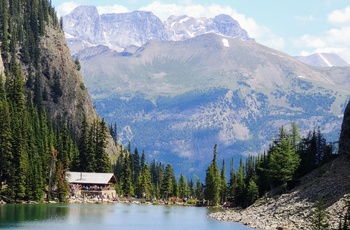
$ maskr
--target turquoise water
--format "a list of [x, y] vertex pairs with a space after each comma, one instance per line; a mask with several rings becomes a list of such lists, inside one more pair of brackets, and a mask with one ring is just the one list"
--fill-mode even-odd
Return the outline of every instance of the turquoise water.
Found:
[[225, 230], [246, 230], [250, 228], [238, 223], [221, 222], [208, 218], [206, 215], [214, 210], [205, 208], [166, 206], [143, 205], [131, 204], [110, 204], [112, 205], [102, 204], [97, 205], [89, 204], [28, 204], [24, 205], [0, 205], [0, 229], [36, 229], [89, 230], [101, 230], [105, 229], [124, 230], [134, 230], [138, 229], [147, 230], [156, 230], [160, 229], [173, 230], [194, 230], [198, 229], [203, 230], [212, 230], [216, 229]]

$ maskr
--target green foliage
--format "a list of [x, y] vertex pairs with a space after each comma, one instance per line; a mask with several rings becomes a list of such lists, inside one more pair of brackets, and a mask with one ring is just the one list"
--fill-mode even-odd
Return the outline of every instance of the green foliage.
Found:
[[121, 173], [121, 179], [120, 181], [122, 186], [122, 190], [125, 196], [133, 196], [134, 194], [134, 190], [132, 182], [132, 172], [130, 166], [130, 157], [128, 152], [124, 152], [124, 155], [123, 160], [124, 158], [123, 165], [123, 169]]
[[249, 182], [249, 184], [247, 190], [247, 199], [248, 205], [252, 204], [258, 199], [259, 195], [259, 189], [257, 185], [253, 179], [252, 178]]
[[217, 162], [217, 145], [215, 145], [214, 148], [214, 153], [212, 163], [208, 168], [206, 172], [204, 198], [209, 201], [209, 204], [215, 206], [219, 205], [220, 199], [220, 191], [222, 186], [221, 181], [219, 170]]
[[292, 180], [295, 172], [299, 165], [300, 161], [299, 157], [293, 150], [290, 141], [283, 137], [280, 142], [280, 143], [270, 148], [271, 154], [270, 152], [270, 157], [268, 174], [272, 184], [282, 185], [283, 189], [287, 187], [287, 182]]
[[311, 225], [311, 229], [314, 230], [324, 230], [329, 229], [329, 225], [328, 223], [326, 214], [323, 208], [323, 204], [322, 199], [320, 199], [316, 202], [315, 207], [315, 211], [314, 211]]
[[167, 164], [165, 170], [163, 180], [162, 178], [161, 189], [162, 197], [166, 199], [174, 195], [174, 178], [175, 178], [173, 169], [171, 165], [172, 164]]

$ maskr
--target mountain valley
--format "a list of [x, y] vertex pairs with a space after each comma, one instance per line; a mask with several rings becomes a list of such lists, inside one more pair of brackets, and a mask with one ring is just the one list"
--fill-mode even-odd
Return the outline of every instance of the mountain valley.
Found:
[[[112, 49], [102, 42], [82, 48], [71, 43], [72, 39], [85, 40], [73, 33], [69, 26], [65, 31], [71, 50], [80, 60], [85, 83], [99, 114], [110, 123], [116, 123], [118, 127], [118, 142], [125, 144], [131, 142], [132, 147], [144, 150], [149, 157], [174, 164], [177, 173], [186, 172], [190, 175], [201, 173], [211, 159], [213, 145], [218, 143], [219, 157], [227, 159], [234, 157], [238, 163], [239, 156], [255, 155], [261, 153], [266, 149], [281, 125], [288, 126], [295, 121], [304, 135], [310, 130], [320, 128], [330, 142], [337, 141], [344, 108], [350, 97], [349, 88], [350, 67], [326, 68], [309, 66], [286, 54], [259, 44], [249, 37], [243, 29], [238, 30], [233, 21], [222, 15], [215, 20], [227, 21], [225, 30], [221, 25], [221, 31], [237, 31], [233, 33], [210, 33], [209, 29], [192, 37], [184, 37], [185, 31], [177, 39], [171, 39], [168, 26], [186, 31], [190, 28], [199, 28], [197, 20], [185, 16], [179, 17], [171, 16], [163, 25], [148, 12], [134, 12], [125, 17], [144, 15], [146, 22], [152, 17], [155, 21], [149, 27], [131, 20], [130, 30], [114, 32], [117, 41], [125, 36], [130, 39], [135, 36], [129, 33], [146, 35], [153, 31], [152, 37], [139, 42], [119, 46], [119, 52]], [[85, 12], [83, 17], [96, 18], [96, 22], [86, 21], [87, 31], [93, 31], [92, 35], [101, 34], [101, 30], [93, 30], [101, 19], [92, 7], [94, 17]], [[65, 24], [71, 24], [77, 9], [64, 18]], [[213, 25], [213, 19], [208, 19], [206, 25]], [[193, 21], [194, 25], [179, 25]], [[109, 15], [110, 19], [122, 16]], [[134, 29], [142, 25], [142, 30]]]

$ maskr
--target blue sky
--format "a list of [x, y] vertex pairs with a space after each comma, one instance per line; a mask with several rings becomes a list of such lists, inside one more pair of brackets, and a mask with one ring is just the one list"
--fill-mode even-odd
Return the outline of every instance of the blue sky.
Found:
[[250, 36], [256, 39], [256, 41], [272, 48], [278, 49], [291, 55], [305, 55], [317, 52], [329, 52], [336, 53], [350, 63], [350, 0], [235, 0], [218, 0], [214, 1], [202, 0], [180, 0], [176, 1], [170, 0], [99, 0], [51, 0], [59, 15], [66, 15], [78, 5], [95, 5], [101, 14], [106, 13], [115, 13], [132, 11], [137, 10], [144, 10], [151, 11], [163, 20], [172, 15], [185, 15], [196, 17], [213, 17], [218, 14], [223, 13], [228, 14], [237, 20], [243, 28], [247, 30]]

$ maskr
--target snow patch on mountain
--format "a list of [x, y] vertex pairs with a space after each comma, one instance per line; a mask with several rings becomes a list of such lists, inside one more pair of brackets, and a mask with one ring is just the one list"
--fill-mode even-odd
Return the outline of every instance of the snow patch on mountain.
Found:
[[223, 40], [222, 38], [223, 45], [226, 47], [230, 47], [229, 41], [228, 40], [224, 38]]

